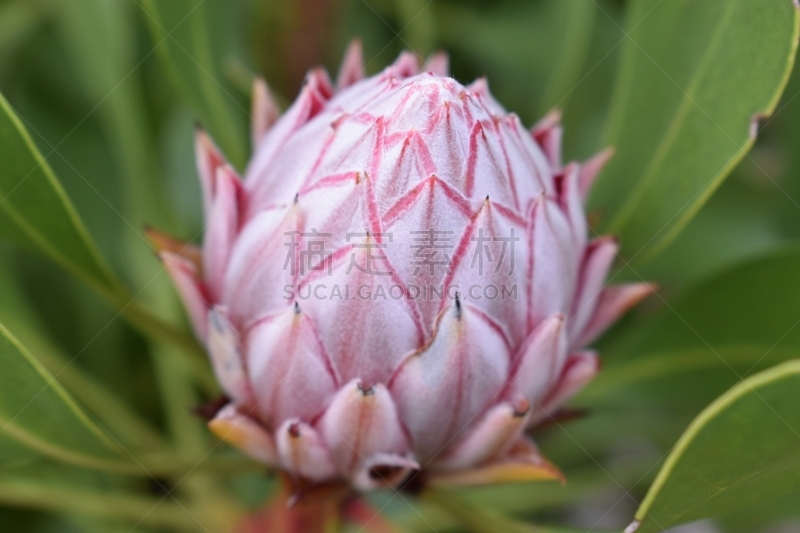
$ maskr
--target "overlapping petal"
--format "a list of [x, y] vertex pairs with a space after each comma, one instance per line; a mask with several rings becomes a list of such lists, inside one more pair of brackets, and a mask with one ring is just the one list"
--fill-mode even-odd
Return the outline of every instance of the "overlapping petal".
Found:
[[421, 67], [415, 54], [406, 52], [379, 74], [365, 78], [361, 43], [355, 40], [348, 48], [334, 85], [321, 68], [310, 71], [296, 101], [282, 115], [265, 81], [254, 82], [252, 138], [255, 152], [241, 181], [205, 132], [197, 130], [196, 149], [207, 225], [202, 252], [159, 234], [151, 236], [184, 302], [198, 338], [205, 343], [218, 378], [230, 402], [209, 424], [214, 433], [265, 463], [282, 469], [303, 485], [341, 480], [360, 490], [400, 485], [416, 472], [429, 483], [460, 485], [520, 480], [561, 479], [561, 473], [543, 457], [525, 431], [554, 414], [598, 373], [598, 355], [582, 349], [653, 288], [645, 284], [605, 286], [618, 249], [614, 238], [590, 235], [584, 204], [592, 183], [612, 151], [603, 152], [584, 164], [562, 162], [560, 113], [552, 112], [529, 131], [493, 97], [484, 78], [465, 86], [449, 76], [447, 55], [434, 53]]

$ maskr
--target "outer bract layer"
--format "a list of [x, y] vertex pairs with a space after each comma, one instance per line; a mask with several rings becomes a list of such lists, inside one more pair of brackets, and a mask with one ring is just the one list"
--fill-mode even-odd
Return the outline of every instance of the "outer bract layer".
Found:
[[558, 471], [544, 460], [524, 431], [552, 414], [595, 375], [599, 365], [596, 354], [581, 349], [650, 290], [646, 285], [603, 286], [618, 247], [612, 237], [588, 241], [583, 200], [607, 153], [581, 165], [561, 166], [559, 117], [551, 114], [529, 132], [491, 96], [483, 79], [465, 87], [447, 75], [447, 57], [436, 54], [422, 69], [407, 52], [380, 74], [363, 80], [359, 44], [350, 47], [335, 87], [321, 69], [311, 71], [297, 100], [281, 117], [265, 83], [257, 81], [254, 96], [254, 155], [242, 181], [203, 132], [197, 134], [197, 156], [205, 202], [206, 234], [200, 254], [168, 247], [161, 253], [230, 402], [209, 424], [216, 434], [260, 460], [306, 482], [345, 481], [360, 489], [399, 484], [411, 471], [423, 469], [429, 483], [473, 483], [558, 477]]

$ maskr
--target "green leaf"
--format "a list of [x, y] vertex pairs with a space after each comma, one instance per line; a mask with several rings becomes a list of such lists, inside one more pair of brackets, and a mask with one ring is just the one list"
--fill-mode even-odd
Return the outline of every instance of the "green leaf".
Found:
[[[800, 266], [800, 245], [791, 245], [728, 269], [689, 289], [655, 317], [646, 317], [637, 324], [642, 336], [622, 353], [612, 354], [616, 360], [635, 356], [639, 360], [643, 355], [675, 351], [705, 349], [710, 353], [723, 346], [748, 346], [759, 345], [776, 348], [800, 349], [800, 286], [797, 282], [797, 273]], [[607, 350], [620, 352], [615, 346], [609, 346]]]
[[734, 267], [690, 289], [655, 316], [645, 316], [629, 324], [629, 338], [605, 344], [600, 350], [606, 363], [602, 372], [574, 402], [575, 406], [589, 408], [588, 416], [536, 436], [543, 453], [566, 471], [569, 480], [571, 464], [585, 462], [590, 457], [602, 457], [612, 449], [618, 457], [625, 449], [624, 464], [642, 459], [642, 452], [649, 462], [638, 475], [646, 483], [656, 471], [647, 472], [675, 442], [686, 427], [709, 403], [748, 376], [800, 355], [800, 285], [796, 282], [800, 258], [800, 248], [793, 246]]
[[[0, 161], [4, 162], [0, 176], [0, 233], [27, 248], [44, 254], [81, 279], [121, 310], [121, 315], [146, 335], [181, 346], [196, 354], [201, 352], [195, 340], [187, 335], [185, 331], [165, 322], [138, 304], [114, 275], [99, 254], [87, 231], [58, 180], [34, 144], [27, 131], [4, 97], [0, 94]], [[193, 358], [193, 367], [206, 388], [213, 389], [214, 383], [207, 370], [204, 358]]]
[[137, 493], [123, 487], [118, 479], [82, 469], [41, 460], [34, 463], [22, 465], [4, 465], [2, 478], [0, 482], [0, 503], [10, 506], [46, 511], [85, 515], [98, 518], [124, 520], [131, 522], [124, 531], [130, 531], [132, 525], [140, 523], [164, 528], [196, 531], [197, 523], [187, 509], [173, 499]]
[[175, 317], [178, 306], [168, 276], [163, 275], [163, 267], [154, 254], [154, 250], [144, 233], [145, 226], [152, 225], [169, 232], [173, 231], [163, 180], [155, 164], [155, 146], [149, 132], [147, 111], [136, 53], [135, 27], [132, 23], [140, 10], [135, 3], [111, 2], [104, 0], [76, 0], [59, 4], [59, 21], [64, 43], [72, 58], [73, 70], [80, 73], [80, 82], [89, 102], [101, 102], [96, 112], [119, 169], [117, 179], [122, 186], [120, 207], [113, 207], [114, 214], [123, 222], [118, 240], [125, 243], [124, 266], [127, 276], [139, 289], [136, 298], [138, 306], [155, 310], [165, 320]]
[[96, 111], [108, 138], [119, 169], [123, 190], [122, 215], [126, 221], [125, 234], [139, 244], [136, 253], [150, 249], [140, 245], [146, 241], [143, 231], [145, 223], [169, 230], [169, 211], [163, 190], [163, 182], [155, 164], [155, 146], [150, 135], [147, 112], [137, 55], [135, 25], [138, 8], [135, 3], [113, 2], [102, 0], [76, 0], [61, 3], [58, 20], [75, 69], [81, 74], [80, 81], [89, 103], [102, 102]]
[[[771, 183], [761, 181], [759, 176], [744, 176], [744, 169], [752, 166], [745, 162], [728, 178], [698, 214], [689, 223], [684, 230], [656, 260], [635, 268], [642, 278], [662, 283], [672, 290], [679, 288], [685, 289], [732, 265], [762, 256], [787, 245], [786, 226], [781, 220], [782, 210], [776, 209], [781, 203], [790, 204], [789, 200]], [[795, 205], [790, 208], [800, 214]]]
[[[798, 356], [799, 350], [775, 349], [762, 345], [746, 346], [716, 346], [713, 352], [705, 348], [650, 354], [620, 367], [609, 366], [586, 391], [575, 400], [575, 405], [590, 410], [586, 418], [565, 425], [566, 436], [557, 428], [546, 438], [541, 439], [542, 452], [559, 466], [566, 465], [574, 459], [586, 461], [587, 455], [600, 455], [612, 448], [635, 442], [648, 444], [652, 458], [641, 474], [665, 453], [695, 416], [720, 394], [751, 373], [768, 367], [768, 363], [782, 362]], [[637, 459], [635, 446], [626, 446], [633, 453], [626, 461], [633, 461]], [[648, 475], [656, 474], [654, 469]]]
[[603, 229], [620, 235], [626, 258], [643, 261], [655, 255], [681, 230], [735, 166], [745, 156], [755, 141], [752, 131], [759, 119], [772, 113], [787, 82], [795, 56], [800, 18], [794, 0], [710, 0], [699, 2], [660, 2], [656, 0], [635, 0], [629, 5], [629, 31], [615, 94], [607, 142], [617, 148], [617, 155], [602, 174], [593, 193], [592, 205], [604, 219]]
[[796, 356], [800, 351], [800, 286], [796, 281], [800, 260], [800, 247], [791, 246], [736, 266], [690, 289], [654, 316], [647, 316], [631, 324], [629, 338], [600, 347], [606, 362], [603, 371], [578, 399], [579, 404], [591, 405], [595, 411], [613, 407], [612, 412], [667, 412], [681, 427], [666, 426], [661, 419], [658, 424], [668, 444], [674, 441], [673, 431], [680, 430], [707, 404], [742, 378]]
[[25, 247], [39, 251], [52, 259], [108, 297], [117, 298], [124, 291], [96, 249], [88, 233], [59, 182], [53, 174], [48, 164], [36, 147], [22, 123], [4, 97], [0, 94], [0, 160], [3, 168], [0, 172], [0, 225], [6, 234]]
[[778, 366], [744, 380], [715, 401], [694, 420], [673, 449], [636, 514], [636, 519], [641, 522], [638, 533], [660, 532], [673, 525], [731, 512], [747, 506], [755, 506], [800, 489], [800, 412], [797, 393], [800, 388], [800, 359]]
[[[719, 517], [715, 521], [725, 533], [740, 533], [765, 532], [771, 530], [766, 526], [783, 522], [796, 522], [800, 516], [800, 500], [795, 493], [787, 496], [778, 498], [754, 508], [750, 507], [737, 510], [735, 513]], [[772, 531], [780, 531], [780, 525], [778, 527]]]
[[800, 355], [800, 285], [796, 282], [800, 264], [800, 247], [792, 246], [729, 269], [690, 289], [666, 306], [655, 316], [644, 316], [628, 324], [628, 336], [599, 346], [605, 366], [596, 379], [574, 400], [573, 406], [589, 408], [589, 415], [537, 438], [545, 455], [564, 469], [573, 461], [587, 460], [587, 453], [593, 456], [643, 440], [656, 450], [654, 461], [671, 446], [694, 417], [714, 399], [747, 376]]
[[219, 43], [226, 18], [230, 11], [229, 3], [200, 0], [144, 0], [141, 6], [154, 38], [155, 46], [174, 82], [197, 114], [205, 127], [219, 144], [230, 162], [241, 169], [245, 162], [249, 144], [245, 136], [244, 118], [248, 117], [248, 113], [223, 84], [223, 77], [220, 72], [224, 58], [219, 56], [227, 48]]
[[120, 450], [86, 414], [63, 388], [9, 332], [4, 326], [0, 325], [0, 383], [0, 435], [9, 437], [49, 457], [68, 463], [103, 470], [129, 469], [129, 464], [122, 455]]
[[145, 495], [103, 490], [76, 490], [70, 487], [56, 487], [25, 481], [0, 481], [0, 499], [15, 506], [69, 513], [81, 513], [98, 517], [130, 520], [132, 524], [137, 524], [140, 520], [145, 524], [162, 527], [175, 528], [186, 531], [197, 531], [198, 524], [192, 516], [178, 503]]
[[19, 289], [18, 283], [4, 265], [0, 264], [0, 321], [13, 335], [52, 375], [56, 375], [59, 381], [77, 400], [118, 438], [125, 444], [134, 446], [139, 449], [154, 449], [164, 446], [163, 439], [155, 428], [127, 405], [121, 398], [91, 376], [82, 370], [79, 362], [70, 360], [54, 343], [36, 314]]

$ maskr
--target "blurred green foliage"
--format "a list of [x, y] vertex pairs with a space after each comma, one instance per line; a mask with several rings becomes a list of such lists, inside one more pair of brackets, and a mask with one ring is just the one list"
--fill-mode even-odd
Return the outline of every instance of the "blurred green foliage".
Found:
[[[591, 407], [591, 416], [541, 430], [542, 449], [569, 477], [567, 487], [537, 484], [491, 487], [450, 495], [476, 507], [466, 525], [430, 501], [409, 503], [380, 492], [370, 497], [407, 530], [484, 529], [499, 517], [481, 514], [480, 505], [512, 517], [568, 524], [582, 531], [593, 525], [584, 511], [609, 494], [612, 501], [599, 514], [608, 528], [624, 528], [681, 431], [707, 404], [752, 371], [798, 356], [796, 321], [800, 319], [800, 259], [794, 246], [800, 231], [800, 73], [795, 72], [773, 116], [760, 121], [756, 144], [724, 183], [706, 169], [750, 143], [740, 122], [768, 109], [781, 92], [795, 44], [792, 0], [678, 2], [674, 0], [461, 0], [0, 0], [0, 90], [12, 110], [0, 119], [0, 191], [5, 196], [34, 160], [30, 196], [13, 196], [0, 217], [0, 322], [12, 332], [0, 338], [4, 377], [0, 379], [0, 411], [25, 405], [23, 377], [43, 392], [34, 405], [59, 421], [50, 423], [32, 411], [16, 424], [77, 455], [109, 439], [115, 468], [83, 463], [49, 446], [28, 446], [0, 431], [0, 530], [35, 532], [202, 531], [192, 516], [219, 530], [241, 512], [262, 505], [272, 483], [254, 464], [216, 443], [189, 409], [215, 396], [205, 363], [189, 336], [171, 288], [142, 231], [150, 223], [196, 243], [202, 236], [201, 204], [193, 157], [193, 125], [200, 120], [240, 169], [248, 157], [249, 90], [254, 75], [263, 74], [285, 106], [297, 93], [307, 69], [321, 63], [334, 73], [347, 42], [356, 35], [363, 40], [367, 73], [377, 72], [407, 48], [423, 57], [441, 48], [449, 52], [453, 77], [464, 83], [485, 75], [497, 99], [531, 125], [553, 108], [563, 109], [566, 159], [585, 159], [610, 142], [621, 143], [619, 159], [603, 177], [595, 216], [607, 216], [629, 198], [648, 163], [659, 187], [641, 194], [650, 202], [632, 202], [638, 222], [616, 224], [639, 247], [673, 215], [648, 218], [675, 187], [682, 187], [667, 203], [694, 212], [719, 183], [719, 190], [654, 261], [620, 267], [614, 279], [654, 280], [662, 285], [660, 295], [617, 326], [600, 344], [608, 369], [575, 403]], [[694, 77], [712, 30], [723, 35], [707, 70], [697, 75], [700, 100], [736, 142], [731, 151], [695, 112], [666, 156], [652, 164], [664, 125], [674, 114], [680, 92], [636, 51], [648, 50], [680, 84]], [[755, 531], [773, 519], [800, 516], [797, 500], [786, 498], [750, 517], [747, 530], [735, 516], [719, 520], [727, 532]], [[62, 411], [70, 402], [47, 404], [66, 389], [87, 411]], [[146, 470], [114, 447], [119, 444], [143, 451]], [[528, 532], [527, 526], [509, 522], [504, 527]], [[208, 453], [204, 469], [189, 468]], [[714, 186], [686, 189], [713, 179]], [[28, 363], [12, 376], [11, 366]]]

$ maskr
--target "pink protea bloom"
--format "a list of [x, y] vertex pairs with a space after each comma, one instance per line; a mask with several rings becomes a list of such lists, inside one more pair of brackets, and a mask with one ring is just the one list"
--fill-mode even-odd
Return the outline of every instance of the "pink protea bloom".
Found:
[[197, 153], [207, 225], [201, 254], [162, 250], [164, 262], [184, 300], [196, 332], [209, 351], [216, 374], [230, 402], [209, 424], [215, 433], [252, 456], [307, 483], [343, 480], [361, 490], [401, 483], [412, 471], [421, 470], [428, 482], [473, 483], [558, 477], [558, 471], [542, 458], [525, 430], [551, 415], [598, 372], [597, 354], [581, 349], [651, 290], [644, 284], [603, 287], [618, 246], [612, 237], [588, 241], [583, 199], [608, 154], [604, 153], [584, 165], [560, 163], [561, 127], [555, 114], [528, 131], [492, 97], [484, 79], [465, 87], [447, 75], [447, 56], [435, 55], [420, 70], [414, 55], [405, 53], [381, 73], [363, 80], [360, 47], [356, 42], [349, 48], [335, 87], [321, 69], [311, 70], [297, 100], [281, 117], [265, 83], [257, 81], [254, 97], [254, 155], [242, 181], [203, 132], [197, 134]]

